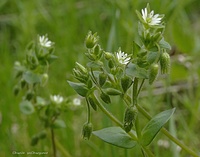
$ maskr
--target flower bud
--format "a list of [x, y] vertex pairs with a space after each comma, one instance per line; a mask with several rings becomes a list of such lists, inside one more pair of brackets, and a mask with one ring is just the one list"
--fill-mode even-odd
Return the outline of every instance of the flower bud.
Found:
[[111, 70], [114, 66], [114, 64], [112, 60], [109, 60], [108, 65]]
[[94, 110], [97, 111], [97, 106], [92, 97], [88, 97], [88, 99], [89, 103]]
[[128, 107], [125, 112], [124, 121], [124, 128], [126, 132], [129, 132], [132, 128], [137, 116], [137, 114], [138, 112], [136, 107], [135, 106], [133, 107]]
[[47, 135], [47, 134], [45, 130], [41, 131], [38, 135], [38, 138], [43, 139], [45, 139]]
[[168, 53], [167, 52], [163, 52], [160, 57], [160, 59], [161, 73], [164, 74], [169, 73], [170, 67], [170, 57]]
[[21, 89], [17, 86], [15, 86], [13, 90], [14, 95], [17, 96], [20, 90]]
[[90, 137], [92, 133], [93, 129], [92, 123], [85, 123], [82, 130], [82, 135], [85, 140], [89, 140]]
[[112, 102], [111, 101], [110, 97], [106, 94], [102, 92], [100, 95], [100, 97], [104, 102], [108, 104]]
[[124, 92], [124, 93], [128, 90], [132, 83], [132, 79], [130, 77], [126, 76], [125, 75], [122, 79], [121, 77], [121, 86]]
[[114, 55], [108, 52], [104, 52], [104, 55], [107, 60], [110, 60], [113, 56]]
[[96, 46], [95, 44], [94, 50], [94, 54], [97, 56], [100, 54], [101, 50], [100, 46], [97, 44]]
[[85, 40], [86, 47], [89, 48], [93, 48], [97, 42], [99, 38], [97, 34], [97, 33], [92, 34], [92, 33], [93, 32], [89, 31], [87, 36]]
[[158, 64], [152, 64], [149, 69], [149, 74], [148, 72], [149, 78], [149, 84], [152, 84], [155, 80], [157, 77], [159, 68]]
[[88, 73], [87, 69], [82, 65], [77, 62], [76, 63], [76, 67], [81, 73], [86, 74]]
[[34, 135], [31, 140], [31, 146], [33, 146], [37, 145], [38, 141], [39, 141], [39, 137], [36, 135]]
[[28, 91], [26, 95], [26, 100], [30, 100], [29, 101], [34, 97], [34, 92], [32, 91]]
[[99, 85], [102, 87], [105, 83], [107, 79], [107, 75], [104, 73], [100, 73], [99, 76]]

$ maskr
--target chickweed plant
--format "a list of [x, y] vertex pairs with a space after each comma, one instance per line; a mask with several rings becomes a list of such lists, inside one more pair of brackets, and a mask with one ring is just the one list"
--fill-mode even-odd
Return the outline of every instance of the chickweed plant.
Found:
[[[170, 70], [170, 57], [168, 52], [171, 48], [168, 42], [166, 42], [163, 36], [165, 25], [163, 21], [164, 15], [154, 14], [154, 11], [151, 11], [148, 3], [146, 8], [136, 12], [139, 20], [138, 25], [138, 30], [139, 40], [133, 42], [133, 49], [131, 53], [126, 53], [120, 48], [114, 52], [108, 52], [102, 48], [98, 41], [99, 41], [99, 37], [97, 33], [88, 32], [85, 40], [85, 44], [87, 51], [85, 54], [89, 60], [85, 67], [77, 62], [75, 67], [73, 70], [73, 75], [79, 82], [68, 81], [69, 85], [81, 96], [84, 97], [87, 105], [87, 120], [82, 129], [82, 135], [84, 139], [89, 139], [92, 134], [104, 141], [115, 146], [127, 149], [132, 148], [138, 145], [141, 150], [141, 154], [145, 157], [146, 156], [153, 157], [154, 155], [152, 151], [148, 147], [159, 132], [163, 132], [168, 138], [190, 154], [197, 157], [198, 155], [174, 137], [163, 127], [171, 117], [175, 111], [175, 108], [170, 109], [159, 113], [153, 117], [141, 106], [138, 98], [145, 82], [147, 82], [152, 85], [160, 73], [161, 74], [169, 74]], [[95, 112], [99, 108], [111, 121], [115, 122], [117, 126], [113, 126], [93, 131], [91, 112], [91, 107]], [[107, 109], [105, 105], [112, 105], [112, 97], [118, 97], [124, 101], [125, 108], [123, 121], [122, 122], [112, 113]], [[142, 128], [140, 121], [141, 116], [137, 116], [140, 114], [147, 118], [150, 121]], [[119, 109], [124, 107], [117, 106]]]
[[[125, 53], [120, 46], [115, 52], [109, 52], [103, 49], [99, 43], [99, 37], [97, 33], [88, 32], [85, 40], [85, 44], [87, 51], [84, 55], [88, 58], [88, 62], [85, 66], [77, 62], [73, 70], [73, 76], [78, 82], [68, 81], [69, 85], [81, 96], [85, 99], [87, 110], [87, 119], [82, 129], [82, 137], [88, 141], [92, 134], [104, 141], [112, 145], [123, 148], [128, 149], [136, 147], [140, 148], [142, 156], [147, 157], [154, 157], [154, 153], [149, 148], [149, 146], [160, 131], [183, 150], [195, 157], [199, 157], [196, 153], [170, 134], [164, 127], [164, 126], [176, 110], [173, 108], [163, 111], [152, 117], [143, 107], [140, 103], [139, 98], [140, 93], [145, 82], [152, 85], [160, 74], [169, 74], [170, 70], [170, 57], [168, 52], [171, 48], [169, 44], [165, 40], [163, 36], [165, 28], [165, 24], [163, 20], [164, 15], [154, 14], [154, 11], [151, 11], [148, 3], [145, 9], [136, 12], [139, 20], [138, 25], [138, 30], [139, 40], [133, 42], [133, 47], [132, 52]], [[45, 85], [48, 81], [48, 72], [50, 64], [57, 58], [54, 54], [54, 43], [48, 40], [47, 36], [38, 36], [37, 40], [28, 45], [26, 52], [26, 56], [24, 62], [15, 62], [16, 77], [18, 81], [14, 89], [14, 94], [17, 95], [21, 91], [23, 94], [20, 106], [21, 111], [26, 114], [31, 114], [35, 111], [43, 125], [43, 130], [33, 136], [31, 145], [36, 145], [39, 141], [47, 137], [49, 129], [52, 140], [53, 151], [54, 157], [56, 157], [56, 141], [54, 135], [54, 129], [58, 127], [65, 127], [65, 123], [59, 116], [66, 110], [68, 99], [58, 95], [50, 95], [48, 98], [44, 97], [40, 89], [45, 87]], [[100, 129], [96, 131], [92, 123], [92, 109], [96, 112], [100, 110], [112, 121], [117, 125]], [[121, 110], [124, 109], [124, 116], [122, 122], [112, 113], [107, 109], [106, 105], [113, 107], [112, 97], [117, 97], [125, 102], [116, 107]], [[149, 120], [145, 126], [140, 123], [143, 117]], [[70, 156], [64, 151], [63, 155]], [[61, 147], [59, 143], [57, 146]], [[138, 116], [139, 114], [144, 116]]]
[[35, 146], [40, 140], [44, 139], [50, 135], [51, 141], [52, 139], [53, 156], [56, 157], [56, 142], [59, 147], [62, 146], [56, 141], [54, 133], [54, 129], [59, 128], [65, 128], [66, 126], [64, 121], [60, 117], [61, 113], [66, 111], [67, 107], [67, 99], [65, 99], [60, 95], [50, 95], [46, 98], [41, 92], [42, 88], [44, 88], [48, 81], [48, 72], [50, 64], [58, 57], [54, 55], [54, 43], [50, 41], [46, 35], [42, 36], [38, 36], [36, 41], [32, 42], [27, 46], [25, 60], [22, 62], [16, 61], [14, 66], [15, 70], [16, 78], [18, 81], [14, 88], [14, 94], [17, 95], [21, 92], [23, 96], [20, 105], [20, 109], [23, 114], [29, 115], [36, 112], [38, 117], [41, 122], [42, 126], [40, 132], [35, 133], [32, 138], [31, 143], [32, 146]]

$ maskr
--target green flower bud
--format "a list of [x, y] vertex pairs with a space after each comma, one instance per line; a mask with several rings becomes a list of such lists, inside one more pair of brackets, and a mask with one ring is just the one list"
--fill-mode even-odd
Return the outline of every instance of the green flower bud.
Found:
[[149, 84], [152, 84], [155, 80], [157, 77], [159, 68], [158, 64], [152, 64], [149, 69], [149, 74], [148, 72], [149, 77], [148, 75], [149, 79]]
[[89, 139], [91, 136], [93, 129], [92, 123], [85, 123], [82, 130], [82, 135], [85, 140], [89, 140]]
[[33, 91], [28, 91], [26, 95], [26, 100], [29, 100], [30, 101], [34, 96], [35, 95]]
[[160, 57], [160, 59], [161, 73], [164, 74], [169, 73], [170, 69], [170, 57], [168, 53], [167, 52], [163, 52]]
[[121, 77], [121, 86], [124, 92], [124, 93], [128, 90], [132, 83], [132, 79], [130, 77], [126, 76], [125, 75], [122, 79]]
[[85, 42], [87, 48], [93, 48], [96, 44], [97, 43], [99, 38], [97, 34], [97, 33], [92, 34], [92, 33], [93, 32], [89, 31], [86, 37]]
[[88, 74], [88, 70], [82, 65], [77, 62], [76, 61], [76, 65], [77, 71], [78, 69], [81, 73], [85, 74]]
[[107, 79], [107, 75], [104, 73], [100, 73], [99, 76], [99, 85], [102, 87], [105, 83]]
[[133, 125], [135, 122], [138, 112], [136, 107], [135, 106], [133, 107], [128, 107], [125, 112], [124, 121], [124, 128], [126, 132], [128, 132], [132, 129]]
[[20, 82], [22, 90], [27, 84], [26, 82], [23, 78]]
[[100, 97], [104, 102], [108, 104], [112, 102], [111, 101], [110, 97], [106, 94], [102, 92], [100, 95]]
[[114, 64], [112, 60], [109, 60], [108, 65], [111, 70], [114, 66]]
[[33, 146], [37, 145], [37, 144], [39, 140], [39, 139], [38, 135], [34, 135], [31, 140], [31, 146]]
[[96, 44], [98, 45], [95, 45], [94, 49], [94, 53], [97, 57], [100, 53], [101, 51], [100, 45]]
[[38, 135], [38, 138], [43, 139], [45, 139], [47, 135], [47, 134], [45, 130], [41, 131]]
[[17, 96], [20, 90], [21, 89], [17, 86], [15, 86], [13, 90], [14, 95]]
[[113, 54], [112, 54], [108, 52], [104, 52], [105, 59], [110, 60], [112, 57], [113, 59]]

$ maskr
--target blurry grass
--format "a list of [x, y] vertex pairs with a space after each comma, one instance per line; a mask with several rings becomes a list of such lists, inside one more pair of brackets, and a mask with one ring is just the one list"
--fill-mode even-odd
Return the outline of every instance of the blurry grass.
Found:
[[[44, 92], [47, 97], [49, 93], [56, 94], [62, 94], [66, 96], [74, 94], [74, 92], [67, 84], [66, 79], [71, 78], [71, 71], [76, 61], [84, 64], [86, 60], [83, 55], [85, 51], [84, 40], [88, 30], [97, 31], [100, 36], [100, 41], [104, 49], [112, 51], [116, 51], [120, 45], [124, 51], [131, 53], [132, 47], [132, 41], [137, 38], [137, 19], [135, 14], [135, 10], [141, 10], [149, 2], [153, 10], [157, 13], [165, 14], [165, 20], [167, 21], [166, 38], [176, 49], [177, 53], [186, 53], [192, 57], [192, 69], [186, 69], [184, 66], [177, 63], [175, 57], [172, 68], [171, 82], [177, 82], [183, 79], [190, 82], [195, 74], [199, 76], [199, 61], [198, 61], [200, 49], [199, 44], [200, 27], [199, 16], [199, 10], [200, 2], [197, 0], [162, 0], [164, 1], [154, 0], [146, 1], [132, 0], [124, 1], [118, 0], [114, 1], [106, 0], [89, 0], [81, 1], [69, 0], [65, 2], [58, 0], [53, 0], [49, 1], [41, 0], [28, 1], [24, 0], [13, 1], [5, 0], [0, 0], [0, 87], [0, 113], [3, 117], [0, 121], [0, 154], [6, 154], [6, 157], [12, 156], [12, 150], [31, 151], [51, 151], [51, 147], [50, 140], [44, 140], [35, 147], [30, 146], [31, 136], [41, 129], [36, 115], [26, 116], [22, 115], [19, 110], [19, 105], [20, 97], [13, 97], [12, 90], [15, 82], [13, 75], [13, 65], [15, 60], [22, 60], [24, 57], [24, 51], [27, 44], [39, 34], [48, 34], [50, 40], [55, 41], [56, 53], [59, 57], [50, 68], [50, 78], [48, 86], [49, 90]], [[91, 141], [83, 141], [81, 138], [81, 130], [86, 118], [84, 105], [82, 108], [67, 111], [63, 116], [67, 125], [67, 129], [56, 130], [56, 137], [68, 151], [73, 156], [79, 157], [106, 156], [112, 156], [119, 157], [125, 154], [124, 150], [104, 143], [92, 135]], [[200, 92], [198, 87], [194, 93], [183, 91], [183, 93], [176, 93], [172, 100], [174, 105], [177, 109], [174, 118], [176, 126], [175, 131], [180, 139], [192, 148], [197, 151], [200, 146], [200, 137], [198, 136], [199, 124], [199, 99]], [[149, 88], [149, 96], [142, 99], [141, 103], [153, 116], [160, 111], [170, 107], [165, 100], [163, 95], [154, 97], [151, 88]], [[113, 124], [100, 112], [93, 114], [93, 120], [96, 130]], [[172, 151], [168, 149], [158, 147], [156, 142], [160, 138], [165, 138], [161, 133], [151, 146], [152, 149], [166, 157], [172, 155]], [[116, 113], [117, 117], [122, 120], [123, 114], [121, 107], [123, 102], [114, 102], [111, 106], [107, 106], [112, 112]], [[126, 154], [138, 156], [141, 152], [135, 147]], [[145, 119], [140, 123], [144, 124], [147, 122]], [[183, 151], [181, 156], [186, 156]], [[160, 152], [155, 150], [163, 150]]]

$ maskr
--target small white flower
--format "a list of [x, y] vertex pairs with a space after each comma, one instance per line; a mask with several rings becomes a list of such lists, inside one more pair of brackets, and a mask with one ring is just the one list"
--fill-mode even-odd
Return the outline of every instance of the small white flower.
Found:
[[77, 106], [81, 105], [81, 100], [79, 98], [75, 98], [73, 99], [73, 103], [76, 107]]
[[149, 25], [153, 26], [154, 25], [159, 25], [161, 23], [161, 19], [163, 18], [159, 17], [159, 14], [154, 15], [154, 11], [152, 10], [149, 14], [146, 7], [145, 9], [142, 9], [141, 13], [142, 11], [142, 17], [145, 22]]
[[44, 36], [39, 36], [39, 41], [41, 46], [46, 47], [51, 47], [53, 43], [45, 36], [43, 35]]
[[116, 54], [117, 56], [117, 58], [119, 62], [120, 63], [125, 65], [129, 63], [131, 58], [127, 56], [129, 55], [125, 54], [127, 53], [121, 52], [121, 50]]
[[62, 96], [58, 95], [51, 95], [50, 97], [51, 101], [57, 104], [59, 104], [63, 102], [64, 98]]

